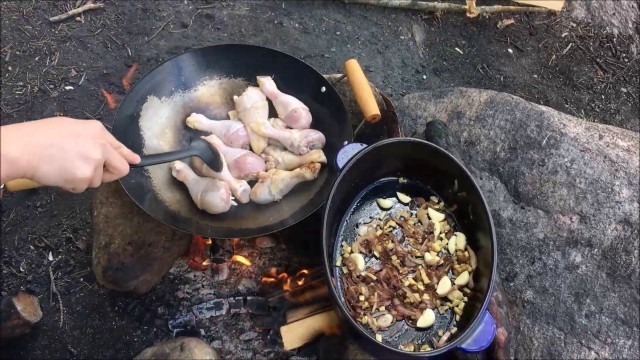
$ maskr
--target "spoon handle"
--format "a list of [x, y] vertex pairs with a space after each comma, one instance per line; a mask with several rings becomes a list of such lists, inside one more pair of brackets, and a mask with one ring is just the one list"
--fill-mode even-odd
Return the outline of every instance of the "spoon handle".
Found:
[[171, 162], [176, 160], [180, 160], [186, 158], [196, 155], [194, 149], [188, 146], [187, 148], [179, 150], [162, 153], [145, 155], [141, 155], [141, 161], [137, 164], [132, 164], [131, 167], [134, 168], [139, 167], [143, 167], [165, 163]]

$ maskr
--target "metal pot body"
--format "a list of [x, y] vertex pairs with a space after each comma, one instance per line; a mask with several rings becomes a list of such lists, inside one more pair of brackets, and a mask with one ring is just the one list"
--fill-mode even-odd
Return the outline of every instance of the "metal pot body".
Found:
[[[490, 211], [480, 189], [467, 169], [448, 152], [426, 141], [409, 138], [396, 138], [382, 141], [368, 147], [354, 145], [344, 149], [338, 156], [338, 166], [342, 169], [331, 191], [324, 211], [323, 224], [323, 259], [329, 282], [330, 290], [342, 317], [360, 334], [372, 342], [372, 346], [381, 347], [391, 355], [425, 357], [438, 357], [453, 349], [469, 352], [481, 351], [488, 347], [495, 335], [495, 324], [487, 309], [493, 288], [496, 271], [497, 255], [495, 233]], [[366, 201], [363, 197], [369, 187], [385, 179], [397, 179], [401, 177], [425, 185], [436, 194], [447, 204], [457, 203], [457, 210], [452, 213], [456, 222], [466, 235], [468, 243], [477, 255], [477, 268], [473, 273], [474, 288], [460, 320], [457, 324], [458, 330], [445, 347], [427, 352], [408, 352], [397, 349], [400, 343], [381, 343], [375, 340], [375, 335], [351, 317], [339, 284], [339, 268], [334, 266], [345, 224], [353, 225], [349, 218], [357, 206]], [[419, 331], [409, 327], [408, 331]]]

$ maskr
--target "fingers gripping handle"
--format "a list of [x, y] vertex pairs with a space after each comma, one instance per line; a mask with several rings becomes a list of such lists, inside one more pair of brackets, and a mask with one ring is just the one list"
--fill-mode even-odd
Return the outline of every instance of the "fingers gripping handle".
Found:
[[12, 192], [32, 189], [37, 188], [42, 186], [38, 183], [28, 179], [16, 179], [8, 181], [4, 185], [4, 190]]
[[381, 113], [374, 96], [370, 84], [357, 60], [353, 59], [349, 59], [344, 64], [345, 74], [349, 82], [357, 102], [366, 120], [371, 123], [375, 123], [381, 119]]

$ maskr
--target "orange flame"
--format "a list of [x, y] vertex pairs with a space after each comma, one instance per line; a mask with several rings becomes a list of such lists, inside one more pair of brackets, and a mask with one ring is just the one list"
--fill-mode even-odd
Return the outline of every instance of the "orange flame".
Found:
[[235, 261], [243, 264], [248, 266], [252, 264], [251, 263], [250, 260], [245, 257], [238, 255], [234, 255], [233, 257], [232, 255], [231, 261]]
[[309, 271], [305, 269], [303, 269], [297, 273], [295, 277], [297, 278], [296, 283], [299, 285], [303, 285], [305, 281], [305, 276], [309, 274]]
[[207, 266], [211, 264], [211, 263], [210, 259], [207, 259], [203, 262], [202, 263], [203, 266]]
[[291, 278], [288, 278], [287, 276], [286, 283], [283, 284], [283, 290], [286, 291], [291, 291]]

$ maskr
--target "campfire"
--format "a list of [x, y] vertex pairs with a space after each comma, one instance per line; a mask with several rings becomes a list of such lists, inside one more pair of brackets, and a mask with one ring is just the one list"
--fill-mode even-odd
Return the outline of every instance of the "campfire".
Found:
[[[190, 271], [197, 274], [200, 279], [221, 279], [226, 283], [233, 282], [235, 278], [250, 275], [239, 282], [243, 284], [255, 284], [254, 288], [248, 285], [242, 286], [244, 295], [219, 298], [212, 298], [200, 303], [191, 304], [191, 309], [181, 314], [169, 322], [169, 327], [176, 334], [193, 326], [198, 319], [204, 320], [214, 317], [220, 318], [237, 314], [249, 314], [254, 333], [263, 333], [267, 341], [286, 350], [294, 350], [304, 347], [323, 335], [335, 335], [341, 332], [340, 324], [332, 307], [323, 267], [310, 268], [302, 266], [291, 271], [284, 266], [271, 266], [262, 259], [260, 246], [245, 246], [256, 243], [256, 239], [234, 239], [224, 240], [193, 236], [191, 247], [185, 261]], [[278, 238], [275, 234], [272, 239]]]

